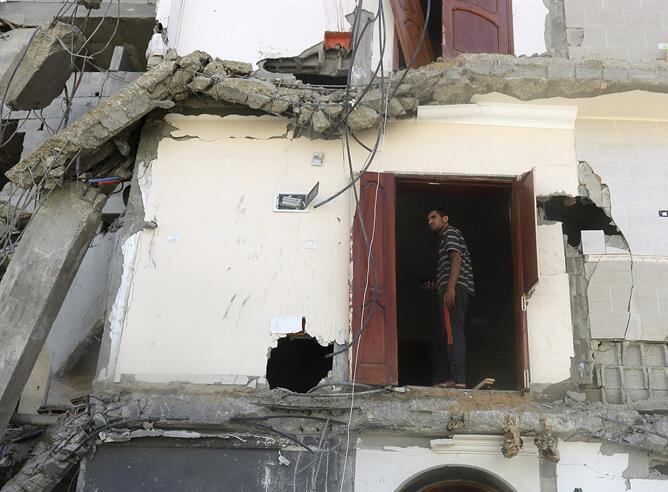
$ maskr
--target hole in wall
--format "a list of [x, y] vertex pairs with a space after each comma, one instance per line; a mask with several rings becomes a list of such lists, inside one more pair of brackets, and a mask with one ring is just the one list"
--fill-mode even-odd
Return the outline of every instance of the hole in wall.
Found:
[[324, 356], [333, 352], [333, 344], [325, 346], [320, 345], [317, 340], [307, 335], [290, 336], [279, 339], [277, 347], [271, 350], [270, 357], [267, 364], [266, 378], [271, 388], [283, 388], [300, 393], [304, 393], [319, 383], [332, 368], [332, 359]]
[[603, 230], [606, 236], [621, 235], [621, 232], [607, 213], [588, 198], [579, 196], [575, 197], [562, 195], [556, 195], [548, 197], [538, 197], [539, 212], [545, 220], [563, 222], [563, 232], [567, 235], [569, 246], [577, 247], [581, 242], [581, 230]]

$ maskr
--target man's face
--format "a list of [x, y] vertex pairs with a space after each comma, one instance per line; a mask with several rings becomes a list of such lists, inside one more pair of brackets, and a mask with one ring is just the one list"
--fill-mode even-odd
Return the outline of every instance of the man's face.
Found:
[[427, 217], [427, 221], [429, 226], [432, 231], [439, 232], [443, 230], [448, 224], [448, 215], [441, 216], [437, 211], [433, 210], [428, 213]]

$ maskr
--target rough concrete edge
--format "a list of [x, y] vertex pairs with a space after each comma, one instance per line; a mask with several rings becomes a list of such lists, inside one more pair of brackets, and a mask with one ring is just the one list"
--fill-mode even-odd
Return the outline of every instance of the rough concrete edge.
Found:
[[[238, 77], [221, 68], [221, 63], [200, 50], [180, 58], [173, 53], [160, 63], [83, 116], [73, 124], [47, 140], [7, 172], [6, 176], [19, 186], [30, 187], [45, 171], [44, 163], [52, 163], [54, 170], [48, 170], [50, 181], [60, 182], [66, 161], [82, 151], [91, 153], [144, 115], [158, 108], [170, 109], [178, 102], [205, 97], [241, 108], [294, 118], [297, 127], [314, 130], [313, 136], [330, 137], [345, 121], [354, 132], [369, 129], [379, 124], [383, 110], [383, 95], [378, 88], [369, 90], [350, 113], [343, 91], [323, 92], [304, 84], [276, 85], [266, 80], [252, 77]], [[387, 107], [391, 118], [405, 118], [414, 115], [418, 105], [468, 103], [473, 95], [497, 92], [525, 101], [551, 97], [584, 98], [636, 90], [668, 94], [668, 61], [629, 63], [595, 58], [576, 61], [543, 56], [525, 58], [507, 55], [473, 54], [460, 56], [448, 61], [438, 61], [407, 73], [397, 73], [390, 89], [394, 95]]]
[[[58, 190], [47, 199], [54, 202], [62, 195], [68, 198], [64, 203], [55, 203], [54, 209], [64, 212], [77, 212], [86, 214], [79, 224], [76, 237], [68, 237], [58, 246], [66, 251], [54, 273], [56, 277], [40, 287], [48, 290], [48, 295], [39, 300], [39, 306], [32, 305], [30, 309], [38, 309], [39, 315], [33, 319], [31, 331], [27, 334], [28, 340], [21, 340], [26, 334], [15, 333], [13, 343], [17, 345], [2, 359], [3, 370], [10, 371], [0, 391], [0, 429], [4, 428], [11, 416], [35, 364], [40, 351], [46, 342], [47, 337], [91, 241], [103, 219], [101, 211], [108, 198], [98, 190], [82, 183], [73, 182]], [[4, 324], [11, 319], [11, 310], [15, 308], [20, 314], [26, 307], [20, 303], [29, 302], [21, 296], [12, 296], [12, 292], [19, 284], [28, 281], [22, 273], [22, 262], [35, 266], [41, 266], [37, 258], [48, 258], [54, 250], [36, 251], [33, 242], [43, 234], [44, 221], [48, 219], [48, 208], [43, 208], [36, 214], [36, 218], [28, 225], [14, 257], [0, 283], [0, 299], [7, 302], [3, 306]], [[4, 367], [8, 360], [16, 359], [8, 367]], [[38, 344], [40, 350], [33, 350]], [[56, 247], [56, 243], [49, 246]]]
[[545, 20], [545, 25], [544, 36], [546, 47], [549, 53], [555, 56], [563, 58], [567, 58], [568, 54], [568, 45], [566, 33], [565, 8], [564, 0], [543, 0], [543, 4], [547, 7], [549, 12]]
[[96, 372], [97, 374], [95, 383], [103, 381], [113, 381], [116, 361], [115, 357], [118, 352], [120, 340], [114, 341], [113, 331], [119, 326], [113, 323], [112, 317], [117, 310], [118, 295], [123, 295], [122, 290], [123, 278], [128, 276], [126, 266], [129, 260], [127, 255], [130, 249], [137, 249], [131, 245], [137, 238], [144, 225], [144, 197], [139, 184], [140, 178], [139, 174], [157, 158], [158, 145], [162, 137], [165, 124], [163, 118], [154, 118], [148, 117], [145, 122], [141, 131], [140, 143], [136, 155], [130, 193], [124, 215], [123, 225], [119, 233], [111, 264], [107, 306], [107, 316], [104, 323], [104, 328]]

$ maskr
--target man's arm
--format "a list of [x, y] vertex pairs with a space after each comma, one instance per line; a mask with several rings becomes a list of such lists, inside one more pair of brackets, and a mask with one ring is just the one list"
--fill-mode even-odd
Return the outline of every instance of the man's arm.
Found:
[[455, 289], [459, 275], [460, 275], [462, 258], [460, 252], [455, 250], [450, 250], [449, 253], [451, 260], [451, 269], [446, 292], [444, 298], [444, 303], [448, 309], [452, 309], [455, 304]]

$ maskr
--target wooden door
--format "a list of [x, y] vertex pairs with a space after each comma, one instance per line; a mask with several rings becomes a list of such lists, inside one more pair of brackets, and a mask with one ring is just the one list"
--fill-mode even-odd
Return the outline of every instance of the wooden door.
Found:
[[[420, 0], [391, 0], [391, 6], [395, 22], [395, 26], [400, 47], [406, 64], [408, 68], [416, 68], [431, 63], [434, 59], [434, 55], [428, 32], [425, 33], [421, 42], [420, 37], [425, 25], [425, 14]], [[435, 0], [431, 8], [432, 14], [435, 10]]]
[[513, 230], [513, 254], [515, 285], [514, 308], [516, 323], [516, 343], [517, 377], [519, 389], [528, 389], [530, 375], [529, 368], [527, 319], [526, 315], [527, 299], [538, 281], [538, 265], [536, 231], [536, 204], [534, 190], [534, 172], [530, 171], [518, 177], [513, 181], [512, 190], [511, 219]]
[[443, 28], [442, 35], [443, 55], [447, 58], [453, 58], [462, 53], [488, 53], [513, 54], [512, 15], [511, 0], [443, 0], [442, 4]]
[[366, 172], [360, 180], [360, 204], [353, 223], [352, 240], [353, 271], [352, 320], [352, 331], [355, 336], [363, 326], [363, 331], [359, 339], [359, 348], [353, 345], [352, 350], [353, 369], [357, 365], [356, 381], [360, 383], [384, 385], [398, 383], [395, 236], [395, 180], [392, 174]]

